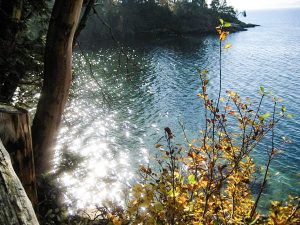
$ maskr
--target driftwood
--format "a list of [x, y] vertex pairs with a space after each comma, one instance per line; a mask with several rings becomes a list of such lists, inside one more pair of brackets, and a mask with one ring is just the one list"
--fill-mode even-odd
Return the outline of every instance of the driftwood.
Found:
[[3, 145], [0, 139], [0, 225], [37, 225], [39, 224], [33, 209], [33, 207], [20, 181], [14, 171], [11, 162], [9, 154]]
[[28, 113], [26, 110], [6, 105], [0, 104], [0, 136], [3, 145], [9, 154], [11, 159], [12, 165], [22, 184], [29, 198], [34, 206], [36, 206], [37, 202], [36, 177], [35, 176], [34, 162], [31, 133]]

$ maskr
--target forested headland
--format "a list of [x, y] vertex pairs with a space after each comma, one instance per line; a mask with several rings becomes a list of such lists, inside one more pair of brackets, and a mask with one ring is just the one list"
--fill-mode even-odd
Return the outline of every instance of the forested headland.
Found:
[[91, 16], [87, 23], [86, 29], [82, 33], [82, 40], [86, 41], [111, 39], [111, 33], [120, 40], [124, 40], [129, 41], [133, 38], [152, 38], [164, 36], [202, 35], [216, 32], [215, 28], [221, 18], [234, 24], [231, 28], [231, 31], [239, 31], [246, 30], [247, 27], [253, 27], [253, 25], [241, 22], [238, 17], [243, 15], [246, 16], [246, 12], [237, 12], [232, 6], [228, 5], [226, 1], [212, 1], [209, 6], [204, 0], [182, 1], [134, 1], [130, 0], [117, 2], [113, 1], [104, 1], [95, 6]]

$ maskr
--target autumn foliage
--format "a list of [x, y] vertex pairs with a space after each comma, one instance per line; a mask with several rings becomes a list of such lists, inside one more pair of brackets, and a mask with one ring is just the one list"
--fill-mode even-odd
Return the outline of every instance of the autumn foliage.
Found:
[[[272, 202], [268, 215], [262, 215], [258, 210], [259, 202], [266, 185], [270, 167], [273, 160], [280, 152], [276, 147], [274, 141], [275, 127], [283, 118], [292, 116], [286, 113], [286, 109], [277, 98], [266, 92], [262, 86], [260, 90], [260, 101], [252, 102], [249, 98], [243, 99], [236, 93], [228, 90], [226, 98], [221, 97], [221, 81], [222, 71], [220, 67], [220, 88], [218, 97], [215, 101], [208, 96], [207, 89], [209, 82], [207, 70], [199, 70], [201, 85], [201, 91], [198, 95], [203, 103], [205, 116], [204, 128], [199, 139], [190, 141], [185, 135], [187, 143], [183, 145], [173, 144], [173, 135], [170, 128], [165, 128], [165, 144], [155, 144], [159, 155], [147, 166], [140, 166], [140, 173], [141, 179], [131, 188], [126, 207], [122, 212], [109, 214], [110, 223], [115, 225], [128, 224], [136, 225], [140, 224], [149, 225], [165, 224], [170, 225], [233, 224], [300, 224], [299, 199], [290, 197], [287, 202]], [[251, 186], [256, 169], [251, 153], [267, 134], [270, 138], [270, 142], [266, 149], [268, 156], [261, 182], [254, 196]], [[220, 58], [222, 53], [221, 49], [230, 47], [232, 45], [223, 43], [230, 32], [225, 29], [231, 25], [220, 19], [221, 24], [217, 29], [220, 39]], [[271, 98], [273, 102], [272, 108], [265, 112], [261, 107], [265, 98]]]

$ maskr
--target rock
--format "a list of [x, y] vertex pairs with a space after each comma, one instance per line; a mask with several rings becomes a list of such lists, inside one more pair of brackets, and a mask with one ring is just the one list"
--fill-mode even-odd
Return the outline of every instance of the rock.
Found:
[[248, 23], [250, 24], [243, 23], [237, 24], [239, 23], [231, 23], [231, 27], [228, 28], [228, 31], [233, 32], [243, 31], [247, 31], [247, 28], [253, 28], [257, 26], [261, 26], [259, 25], [254, 24]]

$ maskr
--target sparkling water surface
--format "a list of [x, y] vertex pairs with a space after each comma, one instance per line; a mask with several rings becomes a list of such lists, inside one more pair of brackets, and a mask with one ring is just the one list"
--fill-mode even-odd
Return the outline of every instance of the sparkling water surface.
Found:
[[[107, 199], [122, 200], [122, 188], [127, 186], [135, 176], [139, 163], [149, 163], [149, 158], [155, 154], [154, 144], [164, 135], [163, 129], [167, 126], [171, 128], [176, 137], [176, 143], [184, 142], [183, 133], [179, 123], [184, 123], [187, 135], [192, 138], [198, 137], [204, 119], [202, 103], [196, 95], [200, 90], [200, 83], [196, 68], [208, 68], [210, 81], [209, 91], [212, 97], [216, 97], [218, 89], [218, 35], [200, 37], [163, 38], [140, 43], [131, 44], [122, 49], [128, 53], [128, 61], [117, 46], [107, 47], [92, 47], [85, 51], [85, 57], [78, 50], [74, 56], [74, 79], [71, 97], [66, 110], [57, 148], [57, 163], [61, 158], [62, 153], [71, 153], [82, 158], [74, 170], [66, 170], [61, 173], [60, 180], [66, 188], [64, 199], [75, 208], [88, 208]], [[262, 25], [247, 31], [231, 34], [227, 42], [232, 43], [232, 48], [223, 52], [223, 94], [229, 89], [237, 92], [242, 96], [257, 99], [260, 86], [284, 99], [288, 112], [294, 114], [294, 118], [281, 122], [276, 132], [276, 142], [283, 151], [272, 163], [271, 174], [264, 199], [282, 199], [288, 194], [300, 195], [300, 125], [299, 121], [300, 101], [300, 9], [290, 9], [288, 10], [260, 11], [249, 11], [245, 21]], [[253, 154], [259, 168], [265, 164], [267, 143], [262, 143]], [[293, 141], [289, 144], [282, 144], [282, 136]], [[270, 101], [263, 104], [265, 110], [271, 107]]]

